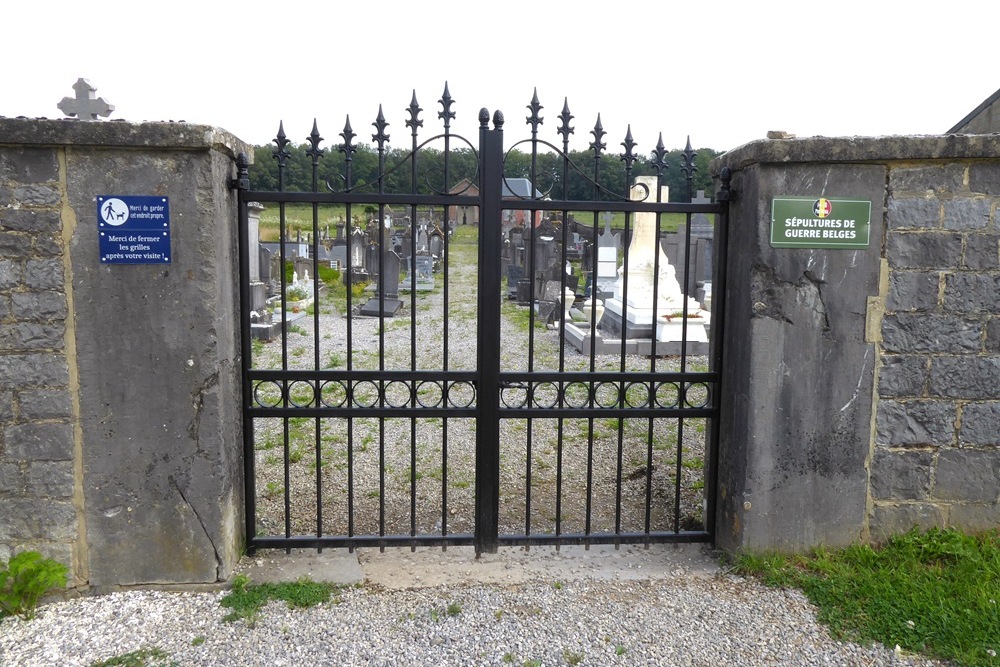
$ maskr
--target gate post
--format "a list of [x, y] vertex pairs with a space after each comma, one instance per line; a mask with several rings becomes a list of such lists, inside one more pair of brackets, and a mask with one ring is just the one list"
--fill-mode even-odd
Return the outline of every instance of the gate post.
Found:
[[499, 391], [500, 335], [499, 320], [501, 289], [500, 268], [500, 222], [502, 202], [503, 152], [503, 114], [497, 110], [494, 115], [494, 130], [489, 130], [489, 111], [483, 107], [480, 112], [480, 220], [478, 286], [477, 340], [478, 375], [477, 400], [478, 413], [476, 430], [475, 545], [476, 554], [497, 552], [498, 546], [499, 480]]

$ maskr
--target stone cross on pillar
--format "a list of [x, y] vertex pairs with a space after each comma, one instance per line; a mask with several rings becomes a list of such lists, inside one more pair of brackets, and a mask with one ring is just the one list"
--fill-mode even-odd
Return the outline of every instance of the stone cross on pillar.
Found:
[[99, 116], [109, 116], [115, 107], [107, 102], [102, 98], [95, 98], [96, 88], [92, 86], [87, 79], [80, 78], [73, 86], [76, 94], [75, 98], [64, 97], [57, 107], [68, 116], [75, 116], [79, 119], [88, 120], [97, 120]]

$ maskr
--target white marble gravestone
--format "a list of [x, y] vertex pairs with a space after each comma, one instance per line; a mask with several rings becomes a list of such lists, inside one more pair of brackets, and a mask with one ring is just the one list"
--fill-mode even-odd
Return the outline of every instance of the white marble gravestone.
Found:
[[[656, 214], [652, 212], [636, 212], [635, 225], [627, 256], [627, 263], [619, 269], [619, 277], [614, 287], [614, 296], [605, 303], [606, 311], [614, 314], [619, 322], [628, 321], [628, 330], [646, 335], [655, 336], [656, 325], [668, 317], [674, 319], [686, 309], [688, 315], [695, 315], [700, 309], [700, 305], [693, 299], [685, 297], [676, 278], [676, 273], [656, 239]], [[639, 176], [629, 193], [632, 200], [655, 201], [657, 178]], [[665, 185], [661, 190], [661, 201], [668, 201], [668, 189]]]

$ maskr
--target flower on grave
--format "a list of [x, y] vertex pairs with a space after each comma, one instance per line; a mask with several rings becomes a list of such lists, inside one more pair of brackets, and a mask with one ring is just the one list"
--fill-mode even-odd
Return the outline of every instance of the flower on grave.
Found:
[[286, 298], [292, 301], [300, 301], [308, 298], [308, 294], [306, 289], [300, 285], [296, 284], [293, 284], [286, 289]]

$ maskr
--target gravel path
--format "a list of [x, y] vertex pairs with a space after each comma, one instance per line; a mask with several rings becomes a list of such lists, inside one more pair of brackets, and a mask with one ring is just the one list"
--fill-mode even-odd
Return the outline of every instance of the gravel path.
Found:
[[799, 592], [769, 589], [751, 580], [719, 572], [708, 556], [678, 559], [665, 547], [589, 554], [533, 550], [527, 555], [516, 550], [476, 561], [460, 550], [361, 554], [367, 583], [341, 590], [337, 601], [306, 610], [290, 610], [282, 603], [269, 604], [255, 624], [222, 622], [226, 611], [218, 604], [223, 593], [133, 591], [48, 604], [31, 623], [10, 619], [0, 622], [0, 666], [83, 666], [144, 648], [159, 648], [167, 657], [147, 664], [188, 666], [431, 665], [838, 665], [863, 667], [940, 664], [911, 656], [897, 656], [889, 648], [837, 642], [816, 622], [814, 610]]

